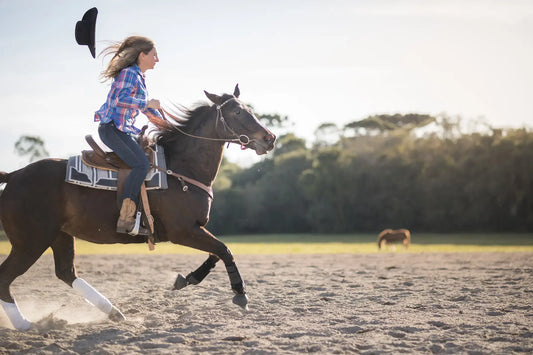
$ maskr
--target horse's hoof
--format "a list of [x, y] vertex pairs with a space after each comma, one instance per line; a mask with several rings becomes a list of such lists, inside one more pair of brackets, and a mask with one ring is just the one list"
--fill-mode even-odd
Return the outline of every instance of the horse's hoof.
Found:
[[248, 310], [248, 297], [245, 295], [247, 294], [236, 294], [233, 298], [233, 303], [241, 307], [246, 310]]
[[108, 318], [113, 321], [116, 322], [124, 321], [126, 319], [125, 317], [119, 309], [114, 306], [113, 307], [111, 311], [108, 315]]
[[15, 328], [16, 329], [20, 331], [29, 331], [32, 327], [32, 323], [26, 320], [25, 321], [17, 324], [13, 324]]
[[178, 274], [178, 275], [174, 284], [174, 290], [179, 290], [187, 286], [188, 285], [188, 281], [187, 280], [182, 274]]

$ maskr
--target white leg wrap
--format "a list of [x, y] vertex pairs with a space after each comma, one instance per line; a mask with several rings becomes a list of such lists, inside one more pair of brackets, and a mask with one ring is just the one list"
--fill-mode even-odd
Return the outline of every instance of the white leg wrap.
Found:
[[79, 293], [90, 303], [106, 314], [110, 314], [113, 308], [113, 306], [109, 300], [90, 285], [84, 280], [80, 278], [76, 278], [72, 284], [73, 289], [74, 289]]
[[0, 302], [4, 310], [11, 322], [15, 329], [22, 331], [26, 331], [30, 329], [31, 322], [26, 319], [22, 314], [17, 306], [16, 302], [12, 303], [5, 302], [0, 299]]

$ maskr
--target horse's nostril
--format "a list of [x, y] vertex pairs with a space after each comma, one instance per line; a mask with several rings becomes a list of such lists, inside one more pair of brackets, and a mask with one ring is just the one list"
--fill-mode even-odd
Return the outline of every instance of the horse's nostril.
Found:
[[265, 142], [269, 143], [273, 143], [275, 140], [275, 136], [273, 135], [265, 135], [263, 138]]

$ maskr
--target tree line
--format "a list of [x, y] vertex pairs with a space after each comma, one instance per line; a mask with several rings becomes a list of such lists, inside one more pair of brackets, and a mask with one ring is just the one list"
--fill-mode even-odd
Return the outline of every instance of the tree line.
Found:
[[[377, 232], [386, 228], [406, 228], [417, 231], [434, 232], [533, 232], [533, 132], [527, 129], [497, 129], [481, 123], [476, 132], [464, 132], [460, 119], [444, 116], [434, 117], [427, 115], [410, 114], [373, 116], [339, 127], [330, 123], [323, 124], [316, 130], [314, 140], [310, 142], [289, 132], [280, 137], [272, 155], [246, 169], [224, 160], [215, 185], [215, 194], [209, 227], [215, 234], [273, 233], [330, 233]], [[270, 115], [269, 124], [277, 123], [279, 129], [287, 119]]]
[[[324, 123], [318, 127], [312, 140], [308, 141], [291, 132], [289, 117], [272, 114], [257, 116], [268, 126], [282, 133], [273, 152], [263, 160], [249, 167], [242, 167], [224, 159], [215, 184], [215, 194], [208, 228], [216, 234], [275, 233], [336, 233], [377, 232], [386, 228], [406, 228], [421, 232], [533, 232], [533, 132], [529, 129], [499, 129], [480, 123], [474, 131], [464, 132], [459, 118], [413, 114], [401, 115], [375, 115], [339, 127], [332, 123]], [[31, 161], [47, 155], [43, 140], [37, 137], [21, 136], [15, 147], [17, 154], [29, 156]]]

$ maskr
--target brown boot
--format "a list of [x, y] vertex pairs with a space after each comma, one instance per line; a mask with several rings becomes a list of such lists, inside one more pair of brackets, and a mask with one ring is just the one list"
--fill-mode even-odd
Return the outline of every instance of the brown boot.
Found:
[[117, 222], [117, 233], [126, 233], [134, 235], [147, 236], [151, 235], [150, 230], [139, 225], [139, 230], [134, 234], [131, 233], [133, 228], [135, 227], [135, 223], [136, 205], [134, 201], [129, 198], [123, 200], [118, 221]]
[[120, 216], [117, 223], [117, 227], [116, 231], [119, 233], [126, 233], [130, 232], [133, 228], [135, 224], [135, 219], [136, 205], [134, 201], [129, 198], [123, 200], [120, 212]]

